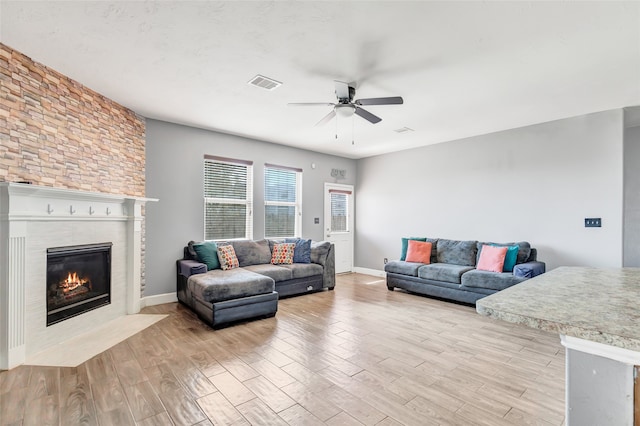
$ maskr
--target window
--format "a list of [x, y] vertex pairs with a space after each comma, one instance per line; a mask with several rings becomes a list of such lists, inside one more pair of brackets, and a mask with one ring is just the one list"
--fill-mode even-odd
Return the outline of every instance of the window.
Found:
[[265, 189], [264, 193], [265, 205], [265, 238], [277, 238], [301, 236], [301, 202], [302, 170], [294, 168], [265, 164]]
[[348, 197], [351, 193], [350, 191], [334, 190], [329, 190], [331, 207], [331, 232], [348, 232]]
[[236, 239], [253, 239], [252, 218], [252, 202], [253, 198], [252, 187], [253, 177], [252, 173], [253, 169], [252, 162], [205, 155], [204, 164], [204, 240]]

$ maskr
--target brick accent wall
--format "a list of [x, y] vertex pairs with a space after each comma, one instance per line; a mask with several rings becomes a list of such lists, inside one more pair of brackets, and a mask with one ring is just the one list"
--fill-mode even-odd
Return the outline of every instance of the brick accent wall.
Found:
[[[135, 196], [145, 196], [145, 122], [143, 117], [75, 81], [5, 45], [0, 43], [0, 180], [9, 182], [28, 181], [38, 185]], [[144, 259], [142, 276], [144, 280]]]
[[0, 181], [30, 181], [38, 185], [138, 196], [145, 196], [145, 120], [128, 109], [51, 69], [0, 43]]

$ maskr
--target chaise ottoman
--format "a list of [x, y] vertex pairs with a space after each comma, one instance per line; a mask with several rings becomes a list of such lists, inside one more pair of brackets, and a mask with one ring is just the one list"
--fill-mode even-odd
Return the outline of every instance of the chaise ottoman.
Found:
[[[274, 291], [275, 283], [273, 278], [240, 268], [225, 271], [217, 269], [202, 273], [197, 273], [179, 280], [179, 299], [195, 311], [201, 319], [214, 328], [220, 327], [237, 321], [274, 316], [277, 311], [278, 293]], [[180, 262], [190, 262], [182, 260], [178, 262], [178, 274], [185, 272], [189, 265], [181, 265]]]

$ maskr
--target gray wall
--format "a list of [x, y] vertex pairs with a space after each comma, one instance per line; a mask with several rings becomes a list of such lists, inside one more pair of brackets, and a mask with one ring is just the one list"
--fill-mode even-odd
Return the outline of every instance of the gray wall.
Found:
[[627, 267], [640, 267], [640, 127], [625, 128], [624, 143], [624, 252], [623, 265]]
[[[146, 197], [159, 198], [159, 203], [148, 203], [146, 209], [146, 281], [145, 296], [175, 292], [176, 269], [175, 260], [182, 256], [182, 249], [189, 240], [202, 240], [204, 231], [203, 218], [203, 156], [207, 154], [254, 161], [254, 238], [259, 239], [264, 237], [264, 206], [262, 202], [264, 189], [263, 164], [268, 163], [303, 168], [302, 237], [323, 240], [323, 195], [325, 182], [336, 182], [355, 185], [357, 161], [195, 128], [155, 120], [146, 119]], [[346, 169], [346, 178], [338, 182], [330, 176], [332, 168]], [[320, 224], [313, 224], [314, 217], [320, 218]], [[312, 163], [316, 163], [316, 169], [311, 168]]]
[[[613, 110], [379, 156], [359, 160], [356, 195], [356, 221], [355, 266], [382, 270], [384, 257], [396, 260], [400, 254], [400, 237], [423, 236], [500, 242], [526, 240], [539, 249], [539, 258], [547, 263], [549, 270], [561, 265], [605, 267], [622, 266], [623, 169], [623, 110]], [[584, 228], [584, 217], [602, 217], [603, 228]]]

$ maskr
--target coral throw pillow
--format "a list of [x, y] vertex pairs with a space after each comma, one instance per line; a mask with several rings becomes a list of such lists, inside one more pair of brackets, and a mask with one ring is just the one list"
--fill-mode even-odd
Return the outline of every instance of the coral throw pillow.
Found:
[[239, 267], [239, 262], [236, 255], [233, 245], [225, 245], [223, 246], [218, 246], [218, 256], [222, 270], [227, 270]]
[[405, 260], [408, 262], [414, 262], [426, 264], [430, 264], [431, 255], [432, 249], [432, 242], [424, 242], [413, 240], [409, 240], [408, 243], [407, 252]]
[[294, 243], [282, 243], [280, 244], [275, 244], [272, 253], [271, 264], [292, 264], [293, 262], [294, 252], [296, 244]]
[[492, 272], [502, 272], [507, 251], [509, 247], [498, 247], [487, 245], [483, 245], [478, 263], [476, 267], [477, 270], [482, 270]]

